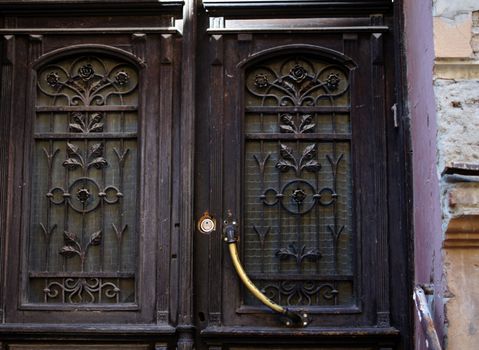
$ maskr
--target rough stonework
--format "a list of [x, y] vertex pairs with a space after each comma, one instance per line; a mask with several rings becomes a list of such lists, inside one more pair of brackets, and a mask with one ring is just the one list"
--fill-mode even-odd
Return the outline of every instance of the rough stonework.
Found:
[[433, 0], [433, 15], [436, 17], [454, 18], [458, 15], [470, 13], [479, 9], [479, 5], [477, 0]]
[[479, 11], [475, 11], [472, 16], [472, 37], [471, 44], [473, 51], [475, 59], [479, 59]]
[[439, 160], [438, 164], [439, 172], [443, 170], [445, 165], [452, 162], [466, 162], [479, 163], [479, 141], [478, 137], [479, 125], [479, 80], [465, 80], [461, 81], [437, 79], [434, 84], [436, 98], [438, 122], [438, 152]]
[[436, 100], [437, 121], [438, 175], [441, 179], [441, 196], [444, 243], [443, 253], [444, 265], [444, 290], [443, 298], [446, 321], [444, 325], [446, 336], [445, 349], [477, 350], [479, 342], [479, 191], [479, 176], [442, 175], [444, 168], [454, 162], [479, 164], [479, 0], [434, 0], [434, 38], [436, 58], [434, 88]]

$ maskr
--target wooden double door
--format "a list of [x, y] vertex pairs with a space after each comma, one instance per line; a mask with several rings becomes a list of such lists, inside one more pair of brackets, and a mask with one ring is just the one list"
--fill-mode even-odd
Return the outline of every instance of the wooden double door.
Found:
[[[410, 349], [410, 310], [408, 278], [405, 174], [402, 121], [395, 111], [400, 107], [393, 10], [386, 1], [365, 1], [360, 11], [354, 1], [338, 1], [337, 8], [323, 2], [190, 2], [66, 2], [60, 7], [36, 1], [3, 5], [1, 119], [1, 178], [2, 320], [0, 336], [4, 349], [270, 349]], [[261, 303], [261, 296], [301, 318], [300, 324]], [[234, 239], [227, 240], [228, 229], [234, 230]]]

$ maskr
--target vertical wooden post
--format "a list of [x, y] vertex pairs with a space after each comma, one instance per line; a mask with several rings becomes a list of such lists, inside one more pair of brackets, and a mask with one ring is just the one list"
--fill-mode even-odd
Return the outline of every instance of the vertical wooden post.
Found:
[[193, 243], [194, 225], [193, 221], [194, 209], [193, 205], [194, 183], [194, 158], [195, 130], [195, 81], [196, 49], [196, 10], [197, 4], [196, 0], [185, 1], [183, 16], [183, 45], [181, 103], [180, 142], [189, 147], [180, 147], [180, 208], [180, 229], [179, 282], [178, 335], [178, 350], [189, 350], [194, 348], [193, 319], [193, 263], [192, 259], [193, 253]]

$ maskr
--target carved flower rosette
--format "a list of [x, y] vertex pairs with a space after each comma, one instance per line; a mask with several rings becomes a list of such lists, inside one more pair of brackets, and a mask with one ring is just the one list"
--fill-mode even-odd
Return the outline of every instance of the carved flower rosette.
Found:
[[306, 58], [292, 58], [282, 61], [278, 61], [278, 64], [269, 67], [259, 66], [250, 72], [246, 81], [246, 88], [249, 94], [256, 96], [259, 104], [267, 105], [288, 106], [316, 106], [323, 105], [325, 102], [331, 105], [335, 103], [335, 98], [342, 96], [347, 92], [349, 87], [348, 76], [341, 67], [331, 64], [326, 64], [322, 66], [315, 65]]
[[113, 65], [107, 65], [96, 57], [84, 56], [74, 61], [70, 66], [55, 64], [46, 65], [39, 73], [37, 87], [40, 95], [45, 95], [51, 98], [53, 97], [56, 105], [81, 106], [100, 106], [115, 103], [123, 104], [124, 100], [128, 94], [135, 90], [138, 84], [138, 76], [135, 70], [132, 66], [125, 63]]

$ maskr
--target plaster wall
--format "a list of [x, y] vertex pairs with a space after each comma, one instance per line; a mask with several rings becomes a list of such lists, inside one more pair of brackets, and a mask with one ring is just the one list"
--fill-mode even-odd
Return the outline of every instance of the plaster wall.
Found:
[[[443, 175], [444, 168], [459, 163], [479, 164], [479, 0], [435, 0], [433, 9], [434, 21], [435, 64], [434, 71], [434, 88], [436, 103], [438, 131], [437, 136], [437, 173], [440, 179], [442, 214], [442, 229], [439, 234], [446, 234], [443, 252], [444, 263], [443, 294], [445, 318], [444, 325], [446, 349], [477, 350], [479, 345], [479, 244], [475, 244], [477, 237], [476, 228], [479, 227], [479, 178], [459, 175]], [[463, 227], [456, 222], [471, 221], [471, 227]]]
[[447, 304], [447, 317], [455, 324], [451, 324], [447, 344], [447, 349], [476, 350], [479, 346], [479, 305], [477, 301], [479, 300], [479, 254], [476, 254], [476, 250], [466, 249], [447, 249], [445, 252], [445, 271], [447, 278], [448, 294], [450, 298]]
[[[441, 227], [441, 209], [439, 195], [439, 185], [436, 164], [436, 134], [437, 130], [435, 100], [433, 86], [433, 74], [434, 56], [432, 2], [428, 1], [404, 0], [404, 7], [405, 28], [404, 43], [406, 55], [408, 89], [408, 106], [410, 121], [413, 170], [413, 218], [415, 241], [415, 284], [434, 284], [436, 289], [441, 290], [442, 270], [441, 246], [442, 242]], [[434, 304], [433, 314], [440, 339], [442, 339], [443, 310], [442, 301], [439, 297]], [[422, 330], [416, 319], [415, 341], [415, 350], [427, 349]]]

